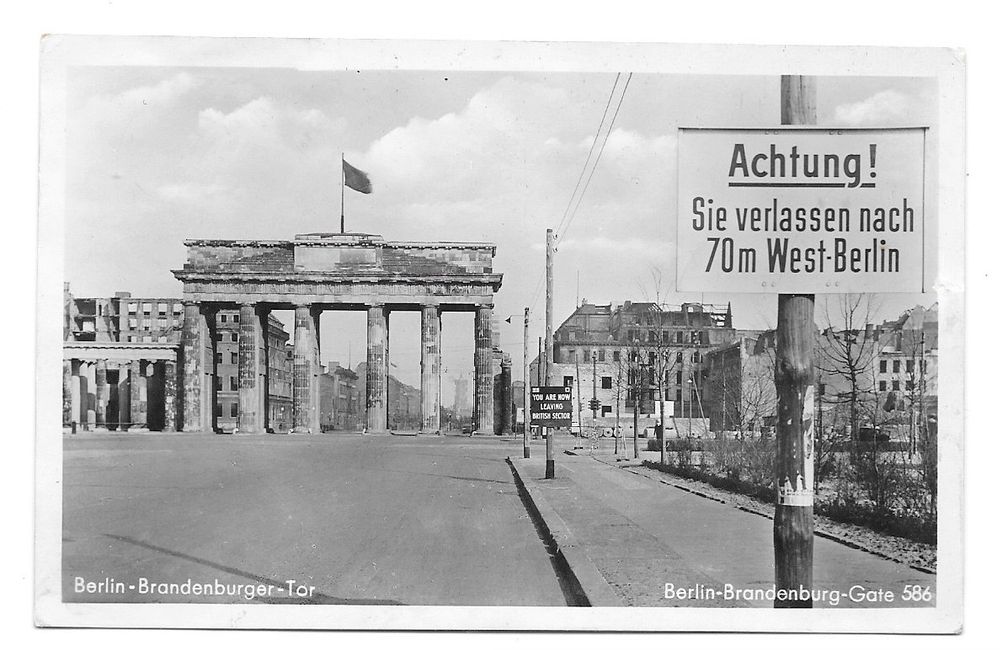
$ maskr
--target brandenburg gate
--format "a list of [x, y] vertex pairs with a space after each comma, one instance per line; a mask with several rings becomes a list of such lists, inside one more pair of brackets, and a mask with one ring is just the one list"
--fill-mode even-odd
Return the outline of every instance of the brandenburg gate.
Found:
[[421, 431], [440, 432], [441, 378], [441, 314], [446, 311], [475, 313], [475, 371], [474, 430], [493, 434], [492, 317], [494, 294], [501, 286], [502, 274], [492, 273], [495, 245], [486, 243], [432, 242], [391, 242], [377, 235], [317, 233], [296, 236], [292, 241], [240, 240], [186, 240], [187, 262], [172, 274], [183, 283], [184, 313], [180, 352], [180, 428], [184, 431], [212, 431], [215, 360], [214, 313], [220, 309], [239, 309], [238, 376], [239, 409], [237, 426], [240, 434], [267, 431], [268, 359], [266, 324], [270, 310], [294, 310], [293, 433], [319, 433], [320, 317], [325, 310], [357, 310], [367, 312], [366, 430], [372, 433], [388, 429], [388, 378], [389, 314], [393, 311], [419, 311], [421, 315]]

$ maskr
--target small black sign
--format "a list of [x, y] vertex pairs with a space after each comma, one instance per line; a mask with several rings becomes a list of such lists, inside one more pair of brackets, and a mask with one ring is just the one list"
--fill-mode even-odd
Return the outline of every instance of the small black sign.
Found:
[[572, 424], [572, 387], [566, 386], [532, 386], [531, 390], [530, 425], [535, 426], [542, 426], [552, 428], [569, 428]]

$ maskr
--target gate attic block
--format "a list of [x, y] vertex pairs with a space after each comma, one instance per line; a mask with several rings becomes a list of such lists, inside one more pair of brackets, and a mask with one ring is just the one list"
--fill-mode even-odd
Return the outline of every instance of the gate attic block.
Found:
[[[319, 360], [318, 319], [323, 310], [356, 310], [368, 313], [368, 370], [367, 421], [369, 431], [384, 431], [388, 420], [386, 395], [388, 313], [400, 310], [420, 311], [422, 319], [421, 354], [422, 429], [432, 432], [440, 428], [441, 385], [439, 352], [440, 316], [443, 312], [460, 311], [476, 313], [475, 361], [477, 396], [492, 395], [492, 377], [484, 365], [492, 355], [492, 341], [487, 332], [495, 294], [502, 284], [502, 275], [493, 272], [494, 244], [471, 242], [393, 242], [371, 234], [314, 233], [298, 235], [292, 240], [186, 240], [187, 262], [173, 274], [183, 283], [186, 322], [195, 310], [203, 316], [223, 308], [239, 308], [244, 316], [253, 314], [253, 326], [241, 323], [241, 328], [252, 329], [274, 309], [295, 309], [296, 387], [293, 398], [297, 432], [318, 433], [318, 372]], [[214, 353], [198, 354], [196, 340], [214, 340], [195, 330], [187, 333], [183, 372], [178, 373], [185, 385], [177, 389], [185, 403], [181, 411], [186, 420], [201, 415], [202, 421], [181, 424], [185, 431], [210, 427], [201, 404], [203, 388], [214, 384]], [[241, 418], [243, 426], [258, 432], [265, 425], [261, 416], [268, 412], [266, 404], [256, 406], [268, 396], [255, 383], [261, 359], [267, 359], [267, 351], [248, 348], [241, 352], [241, 406], [251, 411]], [[477, 399], [475, 431], [493, 433], [493, 400]]]

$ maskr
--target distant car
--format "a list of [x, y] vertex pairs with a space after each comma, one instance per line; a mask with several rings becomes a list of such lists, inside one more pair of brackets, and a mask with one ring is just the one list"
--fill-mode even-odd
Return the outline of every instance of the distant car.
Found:
[[464, 425], [461, 430], [462, 434], [465, 435], [471, 435], [472, 433], [472, 429], [471, 425]]

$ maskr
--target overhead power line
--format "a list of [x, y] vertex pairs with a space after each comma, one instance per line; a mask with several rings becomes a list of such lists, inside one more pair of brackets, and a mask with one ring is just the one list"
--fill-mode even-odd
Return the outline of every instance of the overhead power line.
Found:
[[565, 222], [584, 177], [599, 139], [601, 131], [603, 127], [619, 81], [621, 73], [617, 73], [615, 80], [604, 109], [601, 120], [596, 131], [583, 166], [560, 221], [555, 230], [558, 234]]
[[629, 73], [618, 101], [616, 108], [602, 142], [596, 158], [581, 192], [565, 226], [561, 233], [557, 229], [557, 239], [565, 235], [577, 213], [598, 165], [613, 128], [621, 107], [633, 73]]
[[[602, 139], [601, 135], [622, 73], [618, 73], [616, 77], [585, 162], [558, 226], [555, 230], [557, 240], [567, 232], [578, 210], [598, 164], [619, 112], [632, 75], [630, 72], [620, 94], [614, 113]], [[531, 310], [534, 311], [541, 293], [544, 277], [544, 271], [539, 278], [530, 305]], [[600, 141], [601, 145], [596, 157], [592, 156]], [[582, 181], [586, 175], [586, 182]]]

